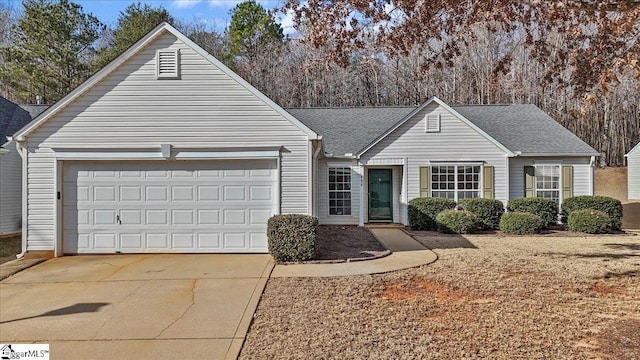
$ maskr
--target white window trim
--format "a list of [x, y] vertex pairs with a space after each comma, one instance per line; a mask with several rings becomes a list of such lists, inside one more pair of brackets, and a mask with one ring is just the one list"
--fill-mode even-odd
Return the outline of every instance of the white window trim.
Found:
[[[548, 167], [553, 166], [558, 167], [558, 171], [559, 175], [558, 180], [558, 206], [560, 207], [563, 201], [563, 177], [562, 162], [554, 161], [547, 161], [543, 160], [541, 161], [537, 161], [533, 164], [534, 170], [534, 196], [538, 198], [537, 191], [538, 193], [537, 180], [537, 174], [536, 176], [537, 168], [540, 167], [546, 166]], [[541, 189], [541, 191], [553, 191], [548, 189]]]
[[[327, 184], [327, 194], [326, 192], [327, 200], [327, 215], [330, 217], [344, 218], [343, 217], [353, 216], [353, 176], [354, 170], [351, 163], [327, 163], [327, 172], [326, 176]], [[339, 215], [335, 214], [331, 214], [330, 209], [330, 200], [331, 200], [329, 195], [332, 190], [329, 189], [330, 181], [330, 168], [348, 168], [349, 170], [350, 182], [351, 186], [349, 191], [351, 195], [350, 200], [350, 214], [345, 214]]]
[[[430, 162], [429, 165], [430, 169], [429, 173], [432, 177], [434, 166], [454, 166], [456, 169], [455, 173], [456, 175], [454, 194], [454, 199], [457, 204], [459, 202], [458, 191], [457, 168], [461, 166], [479, 166], [480, 168], [479, 172], [478, 191], [477, 189], [479, 195], [478, 198], [484, 198], [484, 163], [464, 162], [457, 163], [453, 162]], [[433, 187], [432, 179], [429, 179], [430, 185], [429, 189], [431, 197], [435, 197], [433, 195], [434, 190]]]
[[[156, 52], [156, 73], [157, 79], [180, 79], [181, 74], [180, 72], [181, 64], [180, 53], [179, 49], [174, 50], [164, 49], [158, 49]], [[176, 61], [175, 68], [175, 72], [171, 73], [167, 73], [161, 74], [160, 71], [160, 53], [173, 53], [175, 57]]]
[[[427, 114], [424, 119], [425, 121], [425, 132], [428, 133], [439, 133], [441, 130], [441, 114], [437, 113], [439, 114]], [[432, 121], [436, 121], [436, 125], [437, 125], [435, 129], [430, 129], [429, 125], [431, 120]]]

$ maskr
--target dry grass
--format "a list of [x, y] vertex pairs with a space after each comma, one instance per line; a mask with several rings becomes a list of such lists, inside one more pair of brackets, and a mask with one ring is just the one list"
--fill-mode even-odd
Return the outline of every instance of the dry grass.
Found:
[[409, 358], [443, 359], [466, 358], [518, 359], [635, 359], [640, 358], [639, 332], [640, 316], [640, 236], [570, 237], [493, 237], [489, 235], [420, 238], [427, 244], [438, 245], [439, 260], [432, 265], [388, 274], [357, 277], [270, 279], [241, 354], [241, 358], [321, 358], [365, 358], [370, 359]]
[[21, 234], [16, 234], [18, 235], [4, 236], [0, 237], [0, 264], [16, 259], [15, 255], [16, 255], [22, 252], [21, 243]]
[[623, 203], [628, 202], [627, 183], [627, 167], [609, 167], [607, 168], [596, 168], [595, 173], [595, 186], [594, 191], [595, 195], [604, 196], [608, 196], [619, 200]]

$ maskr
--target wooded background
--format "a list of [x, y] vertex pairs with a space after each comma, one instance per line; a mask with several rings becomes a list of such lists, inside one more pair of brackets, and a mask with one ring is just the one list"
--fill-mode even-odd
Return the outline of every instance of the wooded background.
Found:
[[216, 32], [197, 22], [177, 21], [164, 8], [134, 3], [121, 13], [116, 26], [108, 27], [73, 3], [66, 0], [27, 0], [18, 8], [0, 0], [0, 95], [19, 103], [34, 103], [37, 95], [49, 103], [55, 102], [161, 22], [168, 21], [282, 107], [323, 107], [416, 105], [435, 95], [450, 104], [489, 104], [534, 103], [601, 153], [600, 167], [624, 165], [624, 154], [640, 141], [640, 5], [638, 1], [567, 1], [544, 2], [566, 6], [546, 8], [534, 0], [473, 2], [445, 0], [425, 2], [337, 0], [329, 8], [326, 0], [308, 1], [305, 6], [295, 1], [288, 1], [281, 11], [297, 12], [296, 33], [284, 36], [271, 11], [252, 1], [238, 4], [231, 12], [231, 21], [225, 32]]

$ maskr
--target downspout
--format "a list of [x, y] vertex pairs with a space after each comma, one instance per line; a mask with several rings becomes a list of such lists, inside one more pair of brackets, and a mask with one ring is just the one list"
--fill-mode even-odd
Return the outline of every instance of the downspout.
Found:
[[27, 251], [28, 225], [28, 210], [27, 206], [28, 198], [28, 180], [27, 176], [28, 170], [28, 156], [26, 146], [25, 148], [26, 143], [23, 137], [16, 139], [16, 148], [19, 154], [22, 159], [22, 248], [22, 252], [16, 256], [18, 259], [23, 258]]
[[312, 202], [311, 206], [312, 216], [317, 216], [317, 210], [318, 188], [317, 180], [318, 166], [318, 157], [322, 149], [321, 139], [320, 141], [316, 142], [317, 146], [313, 154], [312, 159], [312, 190], [311, 188], [312, 196]]
[[590, 173], [589, 190], [589, 194], [593, 196], [594, 194], [594, 189], [595, 185], [594, 182], [595, 160], [595, 156], [591, 156], [590, 159]]

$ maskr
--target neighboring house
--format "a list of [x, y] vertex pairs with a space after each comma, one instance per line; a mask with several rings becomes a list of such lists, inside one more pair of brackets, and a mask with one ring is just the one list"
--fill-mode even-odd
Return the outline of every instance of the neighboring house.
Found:
[[640, 142], [635, 147], [630, 150], [625, 156], [627, 159], [628, 185], [628, 200], [640, 200]]
[[[20, 156], [17, 151], [14, 143], [7, 140], [7, 136], [11, 136], [15, 132], [30, 122], [32, 118], [30, 111], [0, 96], [0, 234], [20, 232], [22, 224], [22, 161]], [[38, 106], [33, 106], [29, 108], [34, 112], [34, 114], [38, 112]]]
[[533, 105], [451, 107], [435, 97], [417, 107], [326, 109], [282, 109], [174, 28], [164, 23], [13, 136], [25, 150], [28, 181], [24, 189], [28, 204], [23, 250], [53, 254], [141, 252], [267, 252], [266, 223], [271, 214], [296, 213], [316, 215], [322, 224], [361, 224], [378, 221], [407, 223], [407, 202], [418, 196], [444, 196], [452, 198], [487, 197], [504, 201], [525, 196], [546, 196], [561, 202], [566, 197], [593, 193], [593, 165], [596, 152]]

